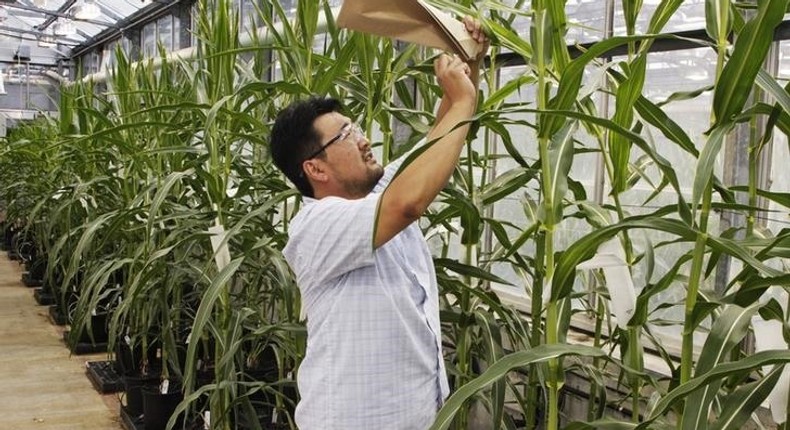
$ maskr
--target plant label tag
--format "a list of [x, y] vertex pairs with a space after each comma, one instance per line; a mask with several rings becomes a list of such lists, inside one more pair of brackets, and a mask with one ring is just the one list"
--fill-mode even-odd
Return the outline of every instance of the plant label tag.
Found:
[[204, 422], [204, 430], [210, 430], [211, 428], [211, 418], [210, 411], [205, 411], [203, 416]]
[[[776, 320], [769, 320], [767, 321], [755, 316], [752, 320], [753, 331], [755, 338], [755, 351], [760, 352], [770, 350], [787, 350], [788, 344], [784, 341], [783, 332], [783, 323]], [[770, 406], [772, 417], [776, 423], [781, 423], [787, 420], [788, 388], [790, 385], [790, 367], [785, 366], [782, 374], [767, 399]], [[768, 372], [774, 365], [762, 367], [764, 372]]]
[[272, 409], [272, 417], [271, 422], [272, 424], [276, 424], [277, 422], [277, 409], [278, 408], [274, 407]]
[[93, 316], [97, 316], [97, 313], [95, 308], [91, 310], [91, 315]]
[[162, 381], [160, 389], [161, 394], [168, 394], [169, 388], [169, 381], [170, 380], [166, 379]]
[[124, 337], [124, 341], [125, 341], [127, 345], [131, 345], [131, 337], [130, 339], [129, 335], [125, 335]]
[[218, 225], [209, 228], [208, 231], [210, 235], [210, 238], [215, 260], [219, 271], [221, 271], [230, 263], [231, 258], [227, 242], [225, 241], [226, 233], [222, 225]]
[[593, 258], [578, 265], [577, 269], [602, 269], [606, 283], [606, 287], [610, 294], [612, 312], [615, 314], [617, 326], [624, 329], [635, 312], [636, 302], [636, 294], [632, 276], [625, 260], [625, 252], [619, 240], [615, 237], [599, 246], [596, 254]]

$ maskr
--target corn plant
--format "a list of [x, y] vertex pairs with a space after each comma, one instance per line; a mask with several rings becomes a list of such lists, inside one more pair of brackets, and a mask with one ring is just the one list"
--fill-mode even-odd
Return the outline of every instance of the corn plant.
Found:
[[[790, 96], [761, 65], [788, 4], [786, 0], [749, 3], [714, 0], [706, 1], [706, 39], [694, 42], [717, 53], [713, 86], [674, 95], [662, 103], [648, 98], [645, 89], [651, 47], [660, 39], [674, 39], [662, 31], [684, 2], [662, 0], [640, 34], [636, 21], [644, 14], [642, 1], [621, 1], [626, 34], [599, 40], [574, 57], [570, 55], [565, 1], [433, 1], [444, 9], [481, 18], [493, 40], [469, 145], [451, 182], [422, 223], [436, 253], [448, 371], [454, 393], [440, 412], [433, 428], [469, 428], [480, 404], [493, 428], [518, 426], [505, 407], [513, 399], [527, 428], [563, 426], [561, 405], [569, 372], [581, 373], [592, 382], [588, 416], [566, 418], [567, 428], [740, 428], [774, 388], [790, 355], [785, 349], [746, 354], [739, 351], [755, 316], [787, 322], [788, 316], [776, 300], [761, 301], [769, 286], [787, 286], [790, 230], [768, 232], [757, 223], [758, 196], [790, 208], [788, 195], [758, 188], [758, 156], [776, 132], [790, 133]], [[299, 198], [273, 169], [264, 149], [274, 113], [294, 99], [316, 93], [340, 98], [379, 148], [386, 163], [409, 149], [428, 129], [439, 94], [429, 72], [434, 52], [336, 28], [329, 3], [300, 1], [292, 18], [279, 2], [262, 1], [258, 11], [262, 32], [241, 37], [229, 0], [199, 0], [197, 59], [131, 64], [122, 54], [105, 87], [85, 82], [64, 87], [58, 124], [43, 119], [12, 132], [2, 149], [3, 197], [9, 204], [9, 216], [33, 231], [63, 300], [72, 293], [75, 327], [90, 324], [89, 314], [102, 304], [112, 311], [112, 343], [128, 335], [133, 342], [161, 344], [163, 378], [183, 379], [185, 398], [177, 411], [196, 421], [210, 413], [211, 428], [230, 429], [255, 413], [251, 400], [260, 392], [274, 395], [279, 414], [291, 409], [286, 395], [304, 350], [304, 328], [299, 322], [299, 293], [279, 251], [286, 241], [288, 220], [299, 207]], [[585, 302], [577, 269], [609, 244], [622, 250], [627, 276], [640, 284], [630, 317], [611, 319], [615, 283], [603, 270], [591, 273], [596, 302]], [[749, 183], [727, 186], [714, 174], [716, 157], [738, 126], [750, 125]], [[653, 332], [664, 291], [680, 284], [684, 289], [681, 356], [678, 363]], [[697, 97], [712, 90], [710, 127], [701, 142], [685, 131], [665, 106], [672, 101]], [[591, 201], [573, 173], [574, 161], [591, 152], [600, 157], [608, 180], [607, 201]], [[687, 185], [655, 142], [654, 133], [697, 163], [693, 182]], [[638, 183], [653, 187], [643, 206], [663, 193], [672, 203], [634, 215], [622, 201]], [[273, 346], [279, 366], [276, 382], [250, 380], [251, 365]], [[592, 314], [595, 330], [591, 346], [568, 344], [574, 314]], [[747, 214], [742, 240], [733, 231], [716, 231], [712, 216], [721, 209]], [[528, 315], [507, 304], [490, 287], [509, 284], [524, 291], [530, 300]], [[654, 350], [672, 371], [667, 384], [644, 369], [646, 349]], [[722, 293], [706, 287], [725, 259], [740, 261], [739, 272], [725, 279]], [[499, 83], [500, 58], [516, 58], [527, 66], [514, 80]], [[657, 271], [655, 252], [675, 246], [686, 248], [667, 269]], [[525, 214], [519, 221], [496, 215], [504, 200], [517, 201]], [[582, 222], [586, 232], [570, 243], [561, 233], [571, 222]], [[606, 382], [613, 379], [626, 386], [624, 398], [607, 398]], [[531, 24], [528, 37], [517, 34], [512, 23], [526, 18]], [[396, 141], [393, 119], [408, 130], [406, 142]], [[628, 404], [629, 418], [609, 415], [609, 408]], [[612, 97], [614, 111], [599, 108], [598, 96]], [[525, 151], [523, 141], [534, 134], [536, 151]], [[618, 63], [608, 59], [617, 48], [626, 53]], [[695, 344], [693, 334], [708, 331], [703, 345]], [[530, 102], [513, 101], [520, 93], [535, 94]], [[669, 238], [641, 245], [640, 236]], [[735, 194], [746, 193], [748, 204], [736, 204]], [[500, 161], [513, 161], [508, 171], [498, 171]], [[590, 71], [602, 77], [598, 83], [585, 78]], [[499, 275], [503, 266], [516, 276]], [[286, 413], [278, 421], [293, 425]]]

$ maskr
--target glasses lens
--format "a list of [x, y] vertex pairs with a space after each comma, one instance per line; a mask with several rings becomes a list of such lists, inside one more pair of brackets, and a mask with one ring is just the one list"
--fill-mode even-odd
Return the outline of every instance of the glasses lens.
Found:
[[350, 137], [353, 141], [358, 141], [362, 136], [362, 134], [361, 129], [359, 125], [353, 122], [350, 126], [346, 137]]

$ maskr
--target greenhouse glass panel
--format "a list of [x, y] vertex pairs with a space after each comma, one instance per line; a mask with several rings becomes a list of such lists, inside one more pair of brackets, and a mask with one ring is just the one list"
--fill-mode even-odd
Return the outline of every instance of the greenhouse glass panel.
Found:
[[144, 26], [142, 31], [141, 42], [142, 47], [141, 51], [144, 58], [149, 58], [155, 56], [156, 52], [156, 45], [157, 41], [156, 37], [157, 23], [153, 22]]
[[[689, 93], [708, 87], [713, 83], [716, 59], [714, 51], [706, 48], [653, 53], [649, 57], [643, 95], [652, 102], [662, 104], [663, 111], [683, 129], [698, 149], [702, 149], [708, 139], [704, 132], [709, 128], [711, 119], [712, 91], [705, 91], [693, 98], [666, 102], [674, 94]], [[656, 245], [665, 241], [674, 240], [675, 236], [651, 230], [649, 234], [631, 234], [636, 252], [643, 252], [648, 246], [654, 249], [656, 265], [652, 279], [645, 279], [645, 265], [634, 265], [632, 272], [638, 289], [668, 272], [681, 256], [691, 250], [693, 243]], [[621, 195], [621, 203], [631, 216], [651, 213], [661, 207], [677, 204], [677, 194], [668, 186], [650, 199], [660, 181], [659, 171], [654, 165], [645, 169], [649, 179], [642, 179]], [[672, 337], [679, 337], [684, 317], [683, 305], [686, 294], [685, 284], [676, 281], [670, 288], [658, 294], [648, 322], [659, 332]], [[696, 167], [696, 157], [686, 152], [651, 126], [642, 134], [661, 156], [670, 163], [676, 174], [685, 198], [690, 200]], [[721, 179], [723, 172], [722, 150], [714, 169], [714, 174]], [[710, 216], [709, 231], [718, 231], [719, 217]], [[632, 164], [644, 155], [637, 147], [632, 152]], [[714, 280], [712, 276], [706, 280], [705, 287], [712, 289]], [[690, 269], [687, 264], [680, 272], [684, 274]], [[714, 201], [718, 198], [714, 193]]]
[[159, 43], [163, 46], [166, 51], [173, 51], [173, 29], [172, 27], [173, 17], [169, 15], [159, 19], [157, 23], [157, 27], [158, 39]]
[[[661, 31], [663, 33], [705, 29], [705, 0], [685, 0], [678, 8]], [[662, 0], [644, 0], [643, 5], [636, 22], [636, 34], [642, 34], [646, 33], [650, 21]], [[615, 6], [613, 27], [614, 35], [618, 36], [626, 34], [626, 30], [622, 5], [622, 1], [615, 1]]]
[[566, 4], [566, 12], [568, 20], [568, 30], [566, 37], [568, 44], [585, 43], [602, 40], [604, 36], [606, 17], [606, 1], [594, 0], [568, 0]]
[[186, 47], [181, 45], [181, 20], [177, 17], [173, 15], [172, 24], [172, 31], [173, 37], [172, 50], [175, 51]]
[[244, 0], [241, 5], [240, 18], [241, 21], [240, 26], [240, 35], [246, 34], [248, 32], [255, 29], [260, 21], [254, 0]]

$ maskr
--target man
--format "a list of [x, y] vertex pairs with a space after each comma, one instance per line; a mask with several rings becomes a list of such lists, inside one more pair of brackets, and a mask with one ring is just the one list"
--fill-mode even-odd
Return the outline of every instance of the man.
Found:
[[[297, 380], [301, 398], [296, 410], [296, 422], [301, 430], [332, 430], [424, 429], [430, 426], [449, 391], [442, 356], [437, 283], [431, 256], [417, 221], [450, 179], [464, 145], [470, 119], [475, 112], [479, 61], [468, 64], [454, 56], [442, 55], [433, 64], [443, 95], [434, 126], [426, 138], [432, 144], [395, 177], [400, 163], [392, 163], [385, 169], [374, 159], [369, 142], [357, 125], [341, 113], [337, 100], [313, 98], [290, 105], [279, 114], [272, 130], [271, 151], [275, 163], [305, 196], [303, 209], [292, 219], [284, 254], [297, 279], [307, 317], [308, 338], [306, 355], [300, 367]], [[464, 20], [467, 30], [479, 43], [488, 43], [479, 23], [468, 17]]]

